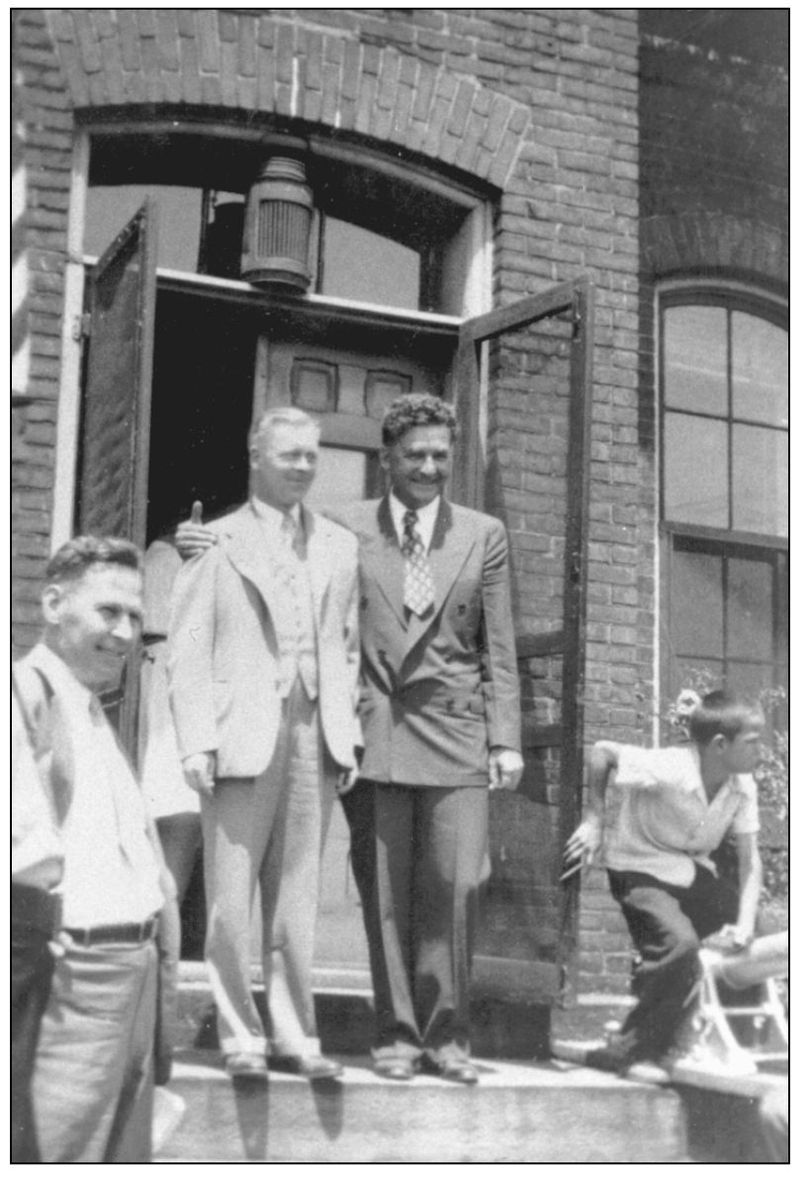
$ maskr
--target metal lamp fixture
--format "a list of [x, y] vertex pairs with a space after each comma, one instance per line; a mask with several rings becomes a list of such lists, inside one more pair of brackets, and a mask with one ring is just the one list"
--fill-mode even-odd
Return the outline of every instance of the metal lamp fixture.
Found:
[[[265, 163], [256, 182], [251, 187], [247, 203], [242, 249], [241, 272], [243, 280], [262, 286], [281, 286], [303, 292], [309, 287], [309, 238], [313, 212], [313, 195], [307, 183], [303, 160], [291, 154], [284, 154], [284, 147]], [[297, 148], [296, 142], [285, 147], [287, 151]]]

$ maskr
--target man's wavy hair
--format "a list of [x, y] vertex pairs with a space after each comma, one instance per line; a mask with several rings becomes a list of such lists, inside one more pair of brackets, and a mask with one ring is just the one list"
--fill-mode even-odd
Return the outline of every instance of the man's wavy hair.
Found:
[[693, 741], [700, 745], [706, 745], [717, 735], [721, 735], [732, 741], [752, 720], [764, 717], [760, 704], [751, 699], [746, 699], [730, 691], [719, 689], [706, 694], [692, 712], [688, 721], [690, 735]]
[[132, 542], [121, 538], [109, 537], [100, 538], [92, 535], [84, 535], [76, 537], [65, 543], [53, 554], [46, 568], [46, 580], [51, 583], [79, 580], [91, 567], [99, 565], [116, 565], [142, 572], [142, 559], [140, 551]]
[[456, 416], [451, 405], [436, 396], [425, 393], [409, 393], [396, 398], [390, 405], [382, 421], [382, 441], [384, 447], [389, 448], [414, 427], [439, 425], [449, 427], [452, 442], [457, 437], [458, 429]]

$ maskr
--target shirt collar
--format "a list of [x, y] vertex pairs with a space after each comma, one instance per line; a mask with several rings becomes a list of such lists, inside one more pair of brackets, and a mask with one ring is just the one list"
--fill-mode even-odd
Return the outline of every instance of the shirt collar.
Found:
[[[438, 495], [426, 505], [416, 510], [418, 531], [426, 550], [430, 547], [440, 507], [442, 496]], [[400, 545], [402, 541], [404, 532], [404, 518], [408, 509], [391, 491], [389, 495], [389, 504], [391, 515]]]
[[251, 496], [251, 504], [258, 517], [265, 523], [281, 532], [284, 516], [290, 516], [296, 527], [302, 526], [302, 511], [300, 503], [294, 504], [287, 512], [283, 512], [255, 496]]
[[[702, 778], [698, 747], [694, 744], [690, 744], [688, 748], [692, 758], [693, 768], [693, 774], [689, 776], [686, 786], [689, 791], [699, 793], [707, 802], [708, 796]], [[731, 774], [718, 789], [712, 798], [711, 802], [725, 792], [740, 792], [742, 788], [739, 778], [736, 774]]]
[[54, 690], [69, 694], [79, 701], [84, 701], [88, 707], [95, 698], [95, 694], [77, 679], [62, 658], [43, 641], [36, 645], [31, 654], [32, 662], [43, 671]]

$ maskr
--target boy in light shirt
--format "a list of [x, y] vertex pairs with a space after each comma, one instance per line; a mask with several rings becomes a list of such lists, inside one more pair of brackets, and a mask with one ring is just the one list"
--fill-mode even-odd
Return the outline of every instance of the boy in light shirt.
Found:
[[[757, 845], [758, 815], [756, 784], [752, 774], [760, 758], [759, 746], [764, 720], [760, 709], [722, 690], [710, 693], [696, 705], [689, 719], [690, 744], [653, 750], [601, 740], [594, 745], [589, 762], [590, 806], [564, 849], [567, 871], [589, 864], [601, 849], [613, 896], [621, 907], [640, 961], [634, 977], [638, 1000], [614, 1043], [588, 1054], [588, 1065], [623, 1072], [637, 1060], [659, 1061], [671, 1051], [696, 995], [700, 976], [699, 951], [701, 940], [721, 930], [732, 949], [743, 950], [752, 941], [761, 885], [761, 864]], [[738, 884], [719, 879], [711, 855], [728, 833], [733, 835], [738, 859]], [[604, 803], [609, 780], [621, 798], [615, 823], [605, 824]]]

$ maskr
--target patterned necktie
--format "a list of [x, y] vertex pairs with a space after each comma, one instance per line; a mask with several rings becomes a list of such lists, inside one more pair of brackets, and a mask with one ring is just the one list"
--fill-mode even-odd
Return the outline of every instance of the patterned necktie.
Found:
[[421, 616], [433, 605], [435, 594], [433, 577], [423, 542], [417, 530], [417, 512], [411, 509], [406, 511], [404, 518], [404, 534], [402, 544], [402, 551], [405, 558], [404, 605], [417, 616]]
[[290, 511], [283, 513], [281, 532], [285, 545], [290, 552], [296, 554], [299, 558], [303, 557], [303, 539], [301, 530], [298, 522]]

